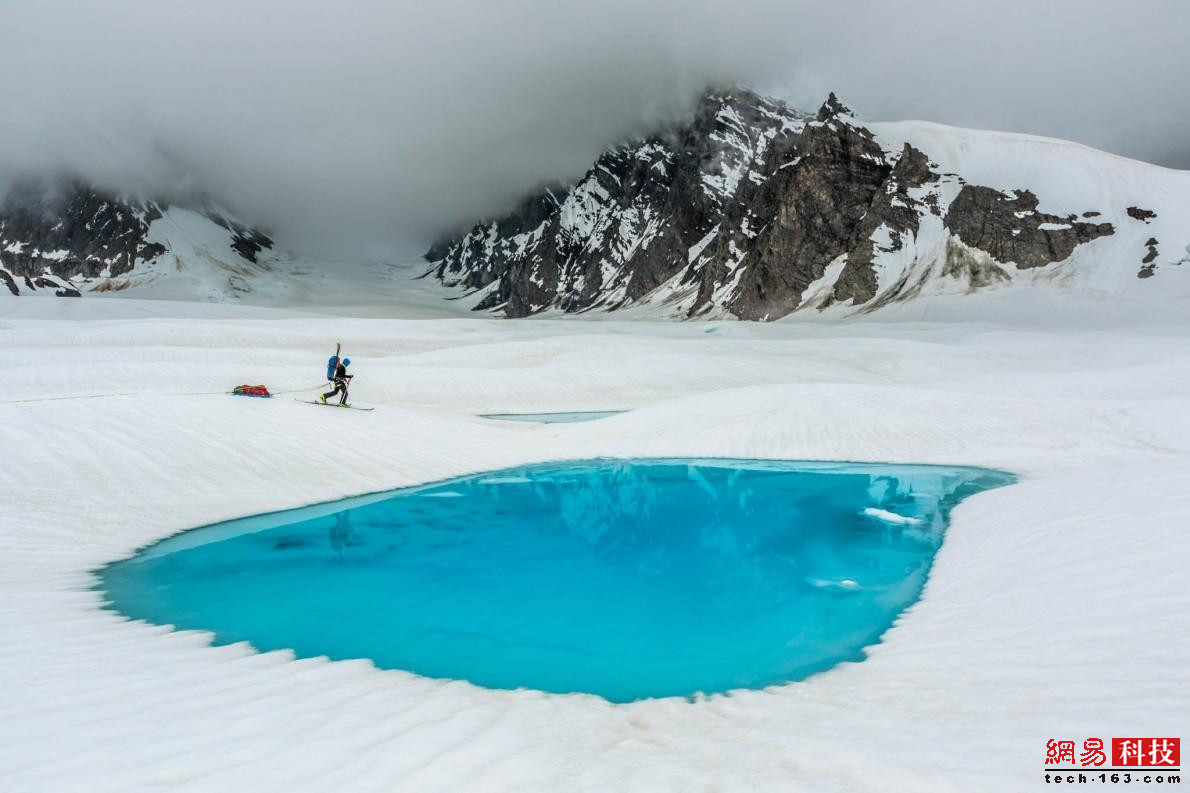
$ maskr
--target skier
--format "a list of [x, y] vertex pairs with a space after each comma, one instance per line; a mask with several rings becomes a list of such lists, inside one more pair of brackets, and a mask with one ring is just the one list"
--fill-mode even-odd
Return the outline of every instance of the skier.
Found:
[[319, 399], [322, 404], [327, 404], [327, 399], [341, 392], [341, 396], [339, 406], [344, 407], [348, 406], [347, 402], [349, 381], [352, 379], [353, 375], [347, 374], [347, 367], [351, 363], [349, 358], [343, 358], [335, 365], [333, 373], [333, 383], [335, 387], [333, 391], [322, 394]]

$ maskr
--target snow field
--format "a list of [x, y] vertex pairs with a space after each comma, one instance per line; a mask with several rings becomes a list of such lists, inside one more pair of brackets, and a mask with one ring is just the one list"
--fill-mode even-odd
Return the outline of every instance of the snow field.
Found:
[[[89, 297], [72, 305], [16, 299], [0, 307], [0, 444], [5, 460], [0, 482], [0, 789], [6, 791], [712, 791], [998, 791], [1034, 788], [1049, 737], [1184, 735], [1190, 722], [1190, 591], [1183, 568], [1190, 555], [1190, 329], [1183, 323], [938, 323], [915, 316], [863, 322], [703, 323], [358, 319]], [[599, 456], [727, 456], [982, 465], [1016, 472], [1020, 483], [974, 496], [957, 509], [921, 601], [908, 610], [862, 663], [846, 664], [801, 683], [697, 701], [657, 700], [616, 707], [594, 697], [494, 691], [346, 662], [255, 653], [244, 645], [210, 648], [208, 635], [131, 622], [104, 610], [88, 571], [156, 539], [211, 522], [522, 463]], [[286, 391], [321, 385], [321, 370], [337, 339], [354, 362], [353, 397], [374, 413], [322, 410], [282, 397], [260, 401], [210, 394], [247, 381]], [[634, 410], [592, 423], [539, 425], [482, 420], [475, 413], [613, 409]]]

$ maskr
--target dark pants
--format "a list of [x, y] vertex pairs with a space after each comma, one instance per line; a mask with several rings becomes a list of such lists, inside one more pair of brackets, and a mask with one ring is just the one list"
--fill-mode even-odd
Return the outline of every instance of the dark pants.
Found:
[[346, 379], [336, 379], [334, 381], [335, 389], [322, 395], [324, 399], [328, 399], [341, 392], [340, 404], [345, 404], [347, 400], [347, 389], [348, 385]]

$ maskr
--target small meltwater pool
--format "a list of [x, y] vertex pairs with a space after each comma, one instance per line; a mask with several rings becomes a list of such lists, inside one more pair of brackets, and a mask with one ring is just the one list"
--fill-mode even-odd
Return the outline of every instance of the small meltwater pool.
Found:
[[97, 572], [110, 608], [137, 620], [211, 632], [217, 644], [245, 641], [260, 650], [292, 649], [299, 657], [367, 658], [380, 667], [496, 688], [589, 693], [617, 702], [757, 688], [796, 681], [845, 661], [856, 661], [920, 594], [952, 508], [967, 496], [1014, 481], [1004, 472], [962, 467], [711, 459], [600, 460], [532, 465], [219, 524], [178, 534]]
[[493, 420], [541, 423], [573, 423], [597, 420], [626, 412], [622, 410], [607, 410], [603, 411], [584, 411], [541, 413], [504, 413], [482, 414], [479, 417]]

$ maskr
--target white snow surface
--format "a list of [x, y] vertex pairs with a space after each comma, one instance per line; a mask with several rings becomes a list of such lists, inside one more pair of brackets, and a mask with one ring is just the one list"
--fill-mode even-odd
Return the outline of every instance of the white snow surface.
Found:
[[[1179, 265], [1180, 253], [1190, 242], [1190, 171], [1174, 170], [1118, 156], [1068, 141], [1022, 134], [961, 128], [920, 121], [866, 123], [891, 159], [908, 142], [926, 154], [937, 172], [959, 175], [970, 184], [991, 187], [1010, 195], [1025, 188], [1037, 195], [1040, 211], [1061, 216], [1076, 214], [1080, 222], [1113, 224], [1114, 233], [1078, 246], [1068, 259], [1032, 270], [1019, 270], [1013, 265], [999, 267], [1013, 282], [991, 287], [995, 290], [1027, 285], [1066, 294], [1112, 296], [1123, 301], [1177, 296], [1190, 300], [1190, 271]], [[924, 297], [968, 286], [938, 276], [945, 261], [945, 243], [953, 240], [936, 219], [925, 215], [916, 240], [903, 251], [874, 257], [881, 289], [903, 276], [928, 285], [921, 293]], [[1153, 279], [1137, 278], [1148, 238], [1158, 239], [1161, 251]], [[946, 178], [938, 187], [941, 206], [948, 206], [959, 186]], [[1157, 212], [1147, 223], [1129, 217], [1129, 206]], [[994, 263], [986, 254], [970, 249], [968, 253], [990, 265]], [[1057, 230], [1069, 224], [1044, 223], [1042, 230]], [[1081, 217], [1083, 212], [1098, 212], [1094, 217]]]
[[[55, 308], [9, 305], [10, 292], [0, 281], [0, 315], [30, 314], [39, 316], [46, 311], [59, 317], [134, 316], [168, 314], [175, 317], [241, 315], [236, 306], [254, 306], [285, 310], [296, 307], [306, 314], [392, 315], [395, 305], [402, 316], [440, 317], [455, 316], [481, 299], [482, 295], [451, 301], [449, 293], [436, 284], [416, 278], [426, 269], [419, 252], [396, 252], [391, 260], [323, 260], [296, 254], [279, 245], [258, 251], [256, 263], [244, 258], [232, 247], [234, 235], [207, 215], [178, 207], [167, 207], [150, 225], [145, 241], [162, 245], [166, 252], [146, 261], [139, 261], [131, 271], [113, 277], [107, 270], [95, 278], [74, 277], [70, 280], [46, 273], [40, 276], [62, 286], [69, 285], [81, 291], [85, 301], [99, 299], [105, 304], [89, 308], [63, 306]], [[22, 276], [12, 279], [25, 303], [28, 299], [58, 301], [54, 288], [29, 288]], [[151, 301], [179, 301], [174, 307], [152, 307]], [[195, 307], [197, 302], [225, 305], [227, 309]], [[23, 243], [11, 243], [4, 249], [19, 254]], [[61, 251], [41, 255], [48, 260], [66, 255]], [[132, 299], [127, 307], [107, 298]]]
[[901, 515], [890, 511], [877, 508], [866, 508], [862, 514], [890, 524], [911, 525], [917, 525], [923, 522], [921, 519]]
[[[1190, 733], [1190, 584], [1190, 328], [1184, 320], [1049, 312], [1003, 319], [1019, 301], [974, 296], [930, 301], [941, 322], [898, 308], [862, 320], [749, 323], [426, 318], [418, 298], [398, 318], [314, 314], [305, 310], [91, 297], [79, 301], [0, 299], [0, 450], [0, 715], [0, 789], [6, 793], [170, 791], [1019, 791], [1040, 788], [1046, 739], [1181, 735]], [[212, 648], [207, 634], [133, 622], [105, 609], [90, 571], [163, 537], [212, 522], [530, 462], [597, 457], [708, 456], [983, 465], [1013, 471], [1020, 483], [971, 497], [957, 508], [924, 593], [859, 663], [846, 663], [802, 682], [696, 700], [664, 699], [615, 706], [593, 696], [496, 691], [377, 668], [367, 661], [295, 660], [289, 652], [256, 653], [245, 644]], [[375, 412], [316, 410], [285, 395], [266, 401], [219, 394], [244, 382], [311, 394], [336, 339], [355, 362], [354, 398]], [[543, 425], [482, 420], [476, 413], [617, 409], [629, 412], [590, 423]]]

